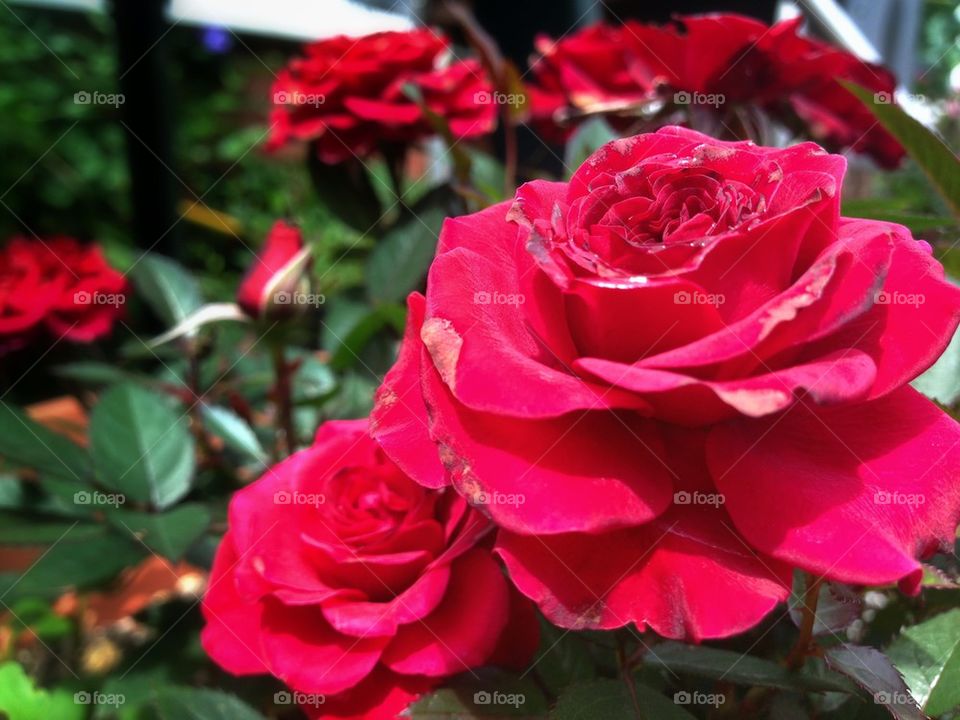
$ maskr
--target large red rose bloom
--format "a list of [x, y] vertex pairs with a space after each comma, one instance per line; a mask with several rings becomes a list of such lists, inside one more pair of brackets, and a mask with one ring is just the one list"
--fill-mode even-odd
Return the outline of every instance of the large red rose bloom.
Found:
[[273, 87], [273, 101], [276, 107], [270, 118], [272, 129], [267, 148], [277, 148], [293, 140], [312, 141], [322, 162], [336, 164], [356, 156], [362, 158], [387, 145], [413, 143], [436, 133], [435, 127], [415, 99], [409, 96], [406, 86], [417, 88], [426, 107], [445, 121], [456, 138], [474, 137], [492, 132], [496, 121], [496, 108], [489, 100], [492, 89], [478, 60], [459, 61], [451, 57], [447, 40], [428, 29], [403, 32], [383, 32], [357, 38], [340, 36], [307, 45], [304, 57], [294, 59], [279, 75]]
[[[398, 362], [387, 376], [372, 417], [374, 435], [397, 464], [429, 488], [450, 485], [499, 524], [498, 550], [518, 587], [561, 627], [615, 628], [630, 623], [674, 638], [724, 637], [753, 626], [788, 595], [791, 573], [796, 567], [836, 581], [863, 584], [900, 583], [908, 592], [917, 590], [922, 573], [918, 558], [952, 542], [960, 510], [959, 425], [906, 384], [936, 360], [958, 326], [960, 291], [948, 283], [928, 247], [899, 225], [840, 217], [840, 189], [846, 162], [810, 143], [783, 150], [718, 141], [688, 130], [672, 127], [607, 144], [584, 163], [567, 184], [536, 181], [520, 187], [515, 200], [445, 223], [425, 296], [411, 295], [409, 325]], [[521, 494], [524, 503], [498, 502]], [[436, 461], [445, 469], [438, 483]]]
[[202, 634], [203, 645], [216, 662], [235, 675], [270, 673], [287, 683], [310, 716], [389, 720], [442, 679], [485, 664], [524, 665], [537, 647], [537, 624], [531, 605], [511, 588], [489, 551], [480, 544], [489, 534], [489, 523], [456, 493], [427, 490], [412, 481], [388, 459], [367, 434], [367, 420], [329, 422], [319, 429], [314, 445], [270, 469], [261, 479], [235, 494], [229, 508], [229, 528], [217, 555], [202, 608], [208, 623]]
[[108, 265], [99, 247], [94, 245], [84, 246], [72, 238], [55, 237], [44, 240], [13, 237], [0, 252], [0, 352], [21, 346], [42, 329], [50, 335], [76, 342], [90, 342], [108, 333], [122, 312], [128, 288], [123, 276]]

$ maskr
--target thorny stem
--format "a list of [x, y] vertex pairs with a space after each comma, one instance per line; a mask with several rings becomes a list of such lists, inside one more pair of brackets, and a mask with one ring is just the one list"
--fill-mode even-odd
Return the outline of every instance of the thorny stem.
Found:
[[793, 669], [798, 669], [803, 666], [804, 662], [810, 653], [814, 643], [813, 632], [816, 619], [816, 613], [822, 579], [806, 575], [806, 588], [802, 599], [800, 633], [796, 644], [787, 659], [787, 666]]

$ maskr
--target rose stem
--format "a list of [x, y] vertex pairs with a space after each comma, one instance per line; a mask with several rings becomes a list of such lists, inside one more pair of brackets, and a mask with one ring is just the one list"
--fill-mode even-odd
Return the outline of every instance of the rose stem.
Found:
[[806, 587], [802, 599], [800, 633], [796, 644], [787, 659], [787, 666], [798, 670], [804, 663], [813, 643], [813, 633], [816, 617], [816, 613], [822, 578], [813, 578], [809, 575], [805, 575]]
[[286, 361], [283, 342], [276, 342], [272, 349], [274, 369], [276, 381], [274, 393], [278, 416], [277, 439], [277, 455], [281, 458], [292, 453], [297, 446], [293, 422], [291, 393], [292, 389], [290, 364]]

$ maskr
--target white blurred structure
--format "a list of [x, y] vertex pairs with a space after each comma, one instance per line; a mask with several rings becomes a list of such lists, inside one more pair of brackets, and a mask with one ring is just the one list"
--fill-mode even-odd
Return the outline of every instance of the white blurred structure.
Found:
[[[297, 40], [319, 39], [336, 35], [361, 35], [380, 31], [409, 29], [415, 26], [420, 0], [397, 0], [394, 10], [376, 9], [352, 0], [170, 0], [167, 7], [167, 15], [170, 21], [177, 24], [224, 27], [236, 32], [259, 35], [285, 37]], [[39, 6], [69, 10], [107, 11], [108, 0], [11, 0], [14, 4]], [[119, 0], [123, 2], [134, 2], [137, 0]]]

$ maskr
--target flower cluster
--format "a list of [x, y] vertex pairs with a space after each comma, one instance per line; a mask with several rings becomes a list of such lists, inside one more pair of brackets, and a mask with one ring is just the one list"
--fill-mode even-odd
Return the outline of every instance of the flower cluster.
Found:
[[884, 167], [895, 167], [905, 154], [901, 145], [877, 123], [870, 112], [839, 81], [850, 81], [891, 99], [897, 84], [890, 72], [833, 46], [798, 34], [800, 19], [781, 22], [771, 27], [753, 19], [730, 14], [679, 17], [672, 25], [661, 26], [629, 22], [617, 27], [597, 25], [555, 41], [541, 36], [536, 44], [539, 55], [532, 62], [533, 81], [530, 92], [533, 121], [555, 135], [563, 129], [557, 124], [573, 111], [612, 109], [629, 110], [630, 106], [659, 97], [684, 104], [696, 103], [719, 115], [730, 106], [750, 103], [790, 122], [798, 117], [811, 137], [835, 150], [848, 148], [869, 154]]
[[[322, 163], [336, 164], [356, 156], [362, 158], [391, 145], [410, 144], [438, 132], [424, 107], [444, 120], [455, 137], [472, 137], [492, 132], [496, 119], [496, 108], [475, 99], [492, 91], [478, 60], [451, 61], [448, 40], [427, 29], [405, 32], [384, 32], [356, 38], [341, 36], [307, 45], [304, 57], [295, 59], [281, 71], [272, 89], [275, 108], [270, 117], [271, 133], [267, 147], [276, 149], [293, 140], [311, 141]], [[419, 101], [410, 91], [420, 94]]]
[[108, 333], [122, 312], [128, 290], [124, 277], [108, 265], [97, 245], [84, 246], [74, 239], [66, 237], [55, 237], [44, 240], [13, 237], [0, 252], [0, 353], [20, 347], [40, 331], [75, 342], [90, 342]]

